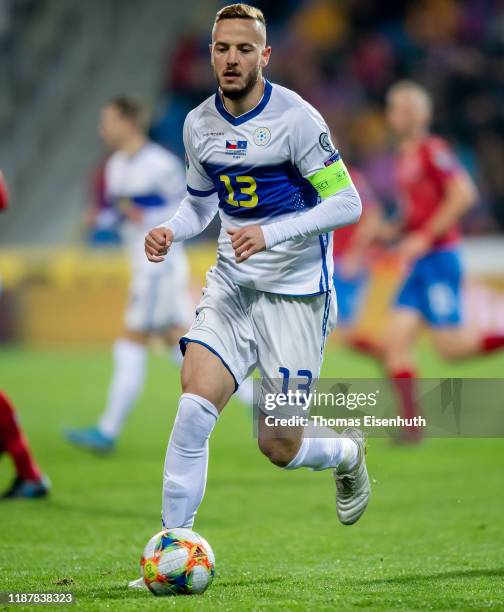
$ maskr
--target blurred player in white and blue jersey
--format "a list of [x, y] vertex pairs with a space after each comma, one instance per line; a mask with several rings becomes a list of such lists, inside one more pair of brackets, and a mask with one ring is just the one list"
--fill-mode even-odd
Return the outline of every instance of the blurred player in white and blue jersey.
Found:
[[148, 342], [152, 335], [161, 336], [170, 345], [178, 345], [178, 339], [187, 329], [191, 321], [193, 310], [188, 290], [188, 264], [182, 245], [177, 244], [171, 257], [159, 267], [146, 261], [144, 250], [144, 237], [149, 228], [173, 215], [185, 193], [185, 174], [183, 164], [175, 155], [146, 138], [143, 128], [142, 109], [134, 100], [121, 96], [110, 102], [101, 112], [100, 133], [107, 146], [114, 151], [105, 165], [105, 191], [118, 220], [120, 234], [129, 257], [132, 277], [123, 335], [114, 345], [114, 370], [105, 409], [96, 427], [67, 431], [69, 441], [81, 447], [100, 452], [111, 451], [128, 414], [144, 386]]
[[[216, 266], [207, 274], [207, 285], [193, 325], [180, 342], [185, 355], [182, 371], [182, 394], [167, 451], [164, 474], [163, 519], [165, 527], [191, 527], [205, 490], [208, 455], [208, 440], [221, 411], [238, 386], [257, 366], [266, 385], [275, 379], [287, 384], [294, 378], [305, 391], [319, 374], [326, 337], [335, 324], [336, 310], [332, 279], [332, 229], [359, 221], [361, 202], [342, 160], [332, 144], [326, 124], [317, 111], [294, 92], [264, 80], [261, 70], [268, 64], [271, 48], [266, 45], [266, 29], [263, 14], [255, 7], [239, 4], [226, 7], [217, 14], [212, 36], [211, 59], [220, 90], [187, 115], [184, 128], [188, 192], [175, 217], [146, 235], [146, 253], [150, 261], [162, 262], [175, 243], [200, 233], [219, 211], [222, 224]], [[366, 508], [370, 489], [365, 463], [363, 435], [357, 430], [347, 430], [337, 438], [332, 431], [323, 432], [301, 427], [279, 427], [263, 412], [258, 419], [259, 448], [274, 464], [290, 470], [302, 467], [335, 470], [337, 512], [341, 523], [352, 524], [358, 520]]]

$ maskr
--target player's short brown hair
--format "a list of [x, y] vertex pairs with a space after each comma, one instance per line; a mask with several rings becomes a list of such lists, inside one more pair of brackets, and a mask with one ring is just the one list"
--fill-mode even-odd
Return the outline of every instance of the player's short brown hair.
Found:
[[426, 100], [430, 102], [432, 97], [428, 89], [421, 84], [415, 81], [407, 79], [404, 79], [397, 81], [390, 86], [388, 90], [387, 95], [389, 95], [399, 91], [411, 91], [423, 96]]
[[111, 99], [108, 105], [115, 108], [120, 114], [124, 118], [136, 124], [138, 127], [143, 128], [146, 122], [146, 112], [142, 105], [136, 100], [128, 96], [122, 95]]
[[266, 21], [264, 15], [261, 10], [253, 6], [243, 3], [229, 5], [224, 7], [216, 13], [215, 23], [227, 19], [246, 19], [255, 20], [261, 23], [266, 28]]

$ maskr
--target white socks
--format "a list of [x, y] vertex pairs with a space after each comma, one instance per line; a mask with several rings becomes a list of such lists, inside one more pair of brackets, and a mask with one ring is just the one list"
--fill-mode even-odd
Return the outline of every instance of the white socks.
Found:
[[126, 339], [119, 339], [114, 346], [114, 370], [105, 410], [99, 422], [98, 427], [102, 434], [113, 439], [117, 438], [121, 430], [126, 417], [136, 401], [144, 386], [147, 351], [145, 345]]
[[219, 415], [217, 408], [206, 399], [194, 394], [184, 393], [180, 398], [178, 410], [169, 441], [165, 461], [163, 483], [163, 507], [162, 512], [163, 524], [165, 528], [186, 527], [191, 528], [198, 508], [204, 495], [207, 474], [209, 447], [208, 440]]
[[320, 435], [325, 428], [318, 427], [313, 429], [309, 426], [305, 428], [305, 433], [298, 452], [292, 461], [284, 468], [290, 470], [302, 467], [308, 467], [318, 471], [337, 467], [342, 471], [347, 471], [353, 468], [357, 461], [358, 455], [357, 445], [352, 439], [348, 438], [336, 437], [336, 433], [332, 430], [327, 429], [327, 433], [328, 437], [309, 437], [310, 433], [313, 434], [317, 433]]

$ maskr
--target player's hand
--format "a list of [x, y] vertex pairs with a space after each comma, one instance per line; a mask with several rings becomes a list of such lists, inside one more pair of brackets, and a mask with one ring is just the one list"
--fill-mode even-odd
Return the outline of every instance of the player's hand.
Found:
[[401, 258], [405, 264], [409, 264], [414, 261], [425, 255], [431, 247], [431, 242], [426, 234], [420, 231], [418, 232], [413, 232], [399, 244], [398, 251]]
[[145, 236], [145, 252], [148, 260], [155, 263], [164, 261], [166, 256], [173, 241], [173, 233], [171, 230], [164, 228], [154, 228]]
[[227, 231], [231, 239], [231, 244], [234, 250], [236, 263], [240, 263], [247, 260], [251, 256], [254, 254], [265, 250], [266, 246], [262, 228], [258, 225], [250, 225], [239, 229], [230, 228]]

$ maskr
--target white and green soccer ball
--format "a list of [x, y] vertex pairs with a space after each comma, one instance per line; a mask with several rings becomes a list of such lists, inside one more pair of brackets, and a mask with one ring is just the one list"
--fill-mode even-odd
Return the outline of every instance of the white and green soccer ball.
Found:
[[141, 569], [143, 580], [150, 591], [155, 595], [199, 594], [204, 592], [212, 582], [215, 571], [215, 559], [213, 551], [207, 541], [194, 531], [184, 528], [174, 528], [161, 531], [152, 537], [145, 547], [141, 561]]

